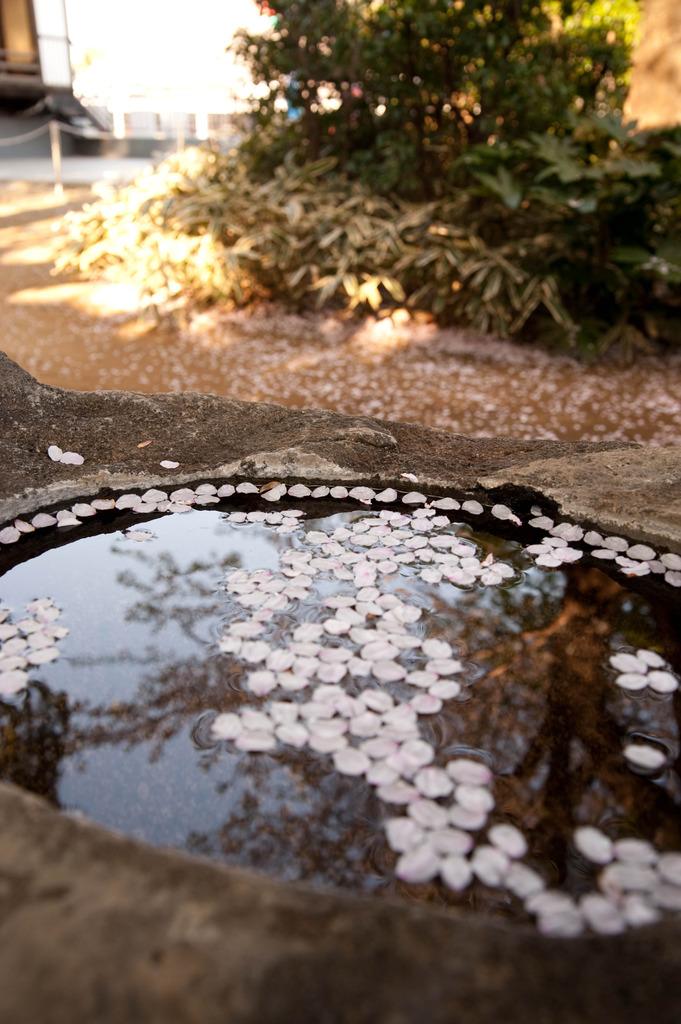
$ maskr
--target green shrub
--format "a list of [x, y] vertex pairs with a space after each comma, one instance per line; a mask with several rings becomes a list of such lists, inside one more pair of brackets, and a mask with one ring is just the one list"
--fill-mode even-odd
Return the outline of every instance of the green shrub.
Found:
[[272, 297], [298, 308], [334, 304], [377, 310], [399, 304], [433, 313], [440, 321], [550, 343], [590, 356], [614, 345], [630, 353], [653, 340], [681, 344], [681, 131], [638, 135], [610, 115], [581, 119], [566, 136], [534, 133], [522, 140], [469, 147], [452, 168], [456, 183], [443, 198], [419, 203], [381, 195], [336, 173], [332, 159], [299, 166], [292, 159], [279, 166], [266, 181], [255, 181], [241, 153], [222, 155], [207, 148], [175, 155], [116, 194], [89, 207], [73, 219], [73, 239], [60, 258], [57, 269], [114, 273], [140, 285], [148, 304], [161, 311], [188, 297], [200, 304], [226, 301], [241, 305]]

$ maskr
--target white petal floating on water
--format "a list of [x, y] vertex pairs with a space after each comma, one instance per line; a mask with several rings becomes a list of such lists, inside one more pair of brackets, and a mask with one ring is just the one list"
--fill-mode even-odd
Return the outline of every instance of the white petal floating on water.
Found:
[[217, 739], [234, 740], [242, 733], [243, 729], [240, 717], [234, 713], [224, 713], [218, 715], [214, 720], [211, 726], [211, 732]]
[[561, 560], [552, 554], [541, 554], [536, 557], [535, 561], [538, 566], [549, 568], [558, 568], [563, 564]]
[[504, 885], [519, 898], [523, 900], [544, 890], [545, 882], [541, 875], [526, 865], [518, 862], [512, 862], [504, 878]]
[[413, 670], [407, 674], [406, 681], [412, 685], [424, 688], [428, 688], [437, 683], [440, 677], [434, 671], [418, 670]]
[[621, 688], [633, 692], [639, 691], [646, 688], [648, 684], [647, 680], [647, 676], [635, 672], [621, 673], [615, 679], [615, 684]]
[[303, 747], [309, 741], [309, 732], [302, 723], [291, 722], [282, 723], [275, 728], [275, 736], [283, 743], [299, 748]]
[[556, 525], [549, 531], [552, 536], [560, 538], [568, 542], [580, 541], [584, 535], [583, 529], [577, 525], [567, 522], [563, 522]]
[[421, 794], [428, 799], [434, 799], [450, 795], [454, 788], [454, 783], [443, 769], [432, 766], [428, 766], [419, 770], [414, 777], [414, 784]]
[[392, 488], [387, 488], [376, 495], [376, 500], [381, 502], [390, 503], [397, 501], [398, 497], [398, 492]]
[[461, 508], [460, 504], [457, 500], [450, 497], [444, 497], [436, 500], [432, 502], [433, 507], [442, 510], [457, 510]]
[[677, 911], [681, 910], [681, 888], [670, 885], [662, 884], [653, 892], [651, 898], [654, 903], [661, 908], [673, 911]]
[[622, 902], [622, 912], [628, 925], [632, 927], [639, 927], [655, 923], [661, 919], [661, 913], [649, 901], [644, 895], [637, 893], [626, 894]]
[[655, 669], [649, 672], [646, 677], [647, 682], [650, 688], [658, 693], [665, 694], [675, 692], [679, 686], [679, 681], [671, 672]]
[[333, 760], [336, 770], [342, 774], [353, 776], [359, 776], [365, 774], [371, 764], [371, 762], [367, 755], [355, 748], [351, 747], [346, 747], [345, 749], [335, 752], [333, 756]]
[[584, 553], [577, 549], [566, 547], [567, 548], [554, 549], [554, 553], [555, 557], [559, 558], [562, 563], [573, 563], [578, 561], [582, 558]]
[[393, 784], [399, 780], [399, 773], [388, 765], [385, 761], [381, 760], [373, 763], [366, 773], [366, 779], [372, 786], [383, 786]]
[[274, 733], [257, 730], [245, 731], [235, 739], [235, 746], [242, 751], [255, 752], [262, 752], [276, 748], [276, 738]]
[[681, 886], [681, 853], [675, 852], [665, 852], [660, 855], [658, 861], [658, 871], [660, 876], [664, 881], [676, 886]]
[[162, 460], [159, 464], [162, 468], [167, 469], [175, 469], [179, 468], [180, 463], [172, 460]]
[[375, 661], [392, 660], [400, 654], [399, 649], [388, 641], [383, 639], [376, 639], [366, 644], [361, 648], [360, 655], [364, 660]]
[[0, 673], [13, 671], [17, 669], [24, 670], [27, 668], [27, 662], [25, 657], [17, 654], [18, 655], [6, 656], [0, 656]]
[[311, 497], [315, 499], [328, 496], [330, 492], [329, 487], [325, 485], [321, 485], [314, 488], [311, 493]]
[[230, 484], [222, 484], [218, 489], [216, 493], [220, 498], [232, 496], [235, 492], [234, 486]]
[[584, 857], [596, 864], [605, 865], [612, 861], [614, 854], [613, 844], [609, 837], [599, 829], [591, 826], [585, 826], [575, 829], [574, 836], [575, 846]]
[[431, 696], [438, 698], [442, 701], [451, 700], [460, 694], [462, 689], [461, 685], [457, 682], [446, 679], [438, 679], [438, 681], [429, 687], [428, 691]]
[[525, 899], [525, 908], [531, 914], [546, 915], [569, 911], [577, 909], [573, 899], [566, 893], [553, 889], [544, 888]]
[[621, 652], [610, 656], [609, 660], [610, 664], [620, 672], [645, 674], [647, 670], [647, 666], [645, 662], [637, 656], [626, 652]]
[[617, 555], [616, 551], [609, 549], [602, 548], [604, 549], [594, 549], [591, 553], [593, 557], [603, 560], [614, 560]]
[[4, 671], [0, 671], [0, 693], [10, 695], [18, 692], [28, 684], [28, 673], [19, 669], [12, 669]]
[[626, 745], [623, 750], [624, 756], [628, 762], [638, 768], [648, 771], [655, 771], [661, 769], [667, 762], [667, 756], [661, 749], [642, 743], [632, 743]]
[[594, 547], [602, 548], [604, 543], [604, 539], [602, 535], [595, 531], [587, 531], [584, 536], [584, 542], [588, 545]]
[[655, 668], [664, 668], [666, 664], [664, 660], [657, 652], [646, 649], [640, 649], [636, 651], [636, 657], [646, 665]]
[[528, 846], [525, 837], [521, 831], [513, 825], [505, 823], [501, 823], [489, 828], [487, 835], [491, 844], [501, 850], [509, 857], [514, 859], [522, 857], [527, 853]]
[[506, 874], [510, 867], [509, 857], [500, 849], [486, 844], [482, 844], [476, 847], [471, 856], [471, 866], [474, 873], [485, 885], [496, 887], [502, 885]]
[[301, 674], [294, 672], [284, 672], [278, 674], [278, 683], [281, 688], [290, 692], [295, 692], [306, 688], [309, 684], [309, 678]]
[[[655, 864], [658, 859], [658, 853], [652, 844], [648, 841], [636, 838], [625, 838], [615, 841], [613, 845], [616, 858], [620, 861], [628, 863], [647, 866]], [[681, 861], [681, 855], [677, 855], [680, 861]]]
[[288, 490], [288, 494], [293, 497], [306, 497], [312, 494], [311, 489], [307, 485], [300, 483], [292, 485]]
[[141, 503], [141, 498], [139, 494], [127, 493], [118, 497], [115, 502], [115, 507], [120, 510], [133, 508]]
[[376, 792], [380, 799], [387, 803], [399, 805], [404, 805], [409, 804], [421, 797], [418, 790], [413, 786], [406, 782], [400, 780], [394, 783], [377, 787]]
[[274, 502], [279, 501], [287, 492], [286, 484], [280, 483], [264, 492], [260, 495], [263, 499], [269, 502]]
[[237, 636], [226, 635], [221, 638], [218, 643], [218, 648], [222, 653], [237, 654], [240, 652], [243, 642], [241, 638]]
[[424, 654], [430, 658], [441, 659], [447, 659], [451, 657], [452, 653], [451, 645], [447, 642], [438, 638], [428, 638], [423, 641], [421, 647]]
[[492, 810], [495, 804], [494, 798], [490, 790], [486, 787], [473, 785], [466, 783], [461, 783], [456, 786], [455, 799], [458, 804], [465, 809], [477, 813], [487, 813]]
[[444, 884], [450, 889], [457, 892], [461, 891], [469, 886], [473, 879], [473, 870], [469, 861], [465, 856], [454, 854], [443, 858], [440, 863], [439, 870], [440, 876]]
[[50, 646], [29, 652], [26, 657], [27, 662], [31, 665], [41, 665], [46, 664], [55, 660], [59, 657], [59, 652], [57, 648], [53, 646]]
[[527, 524], [535, 528], [547, 531], [550, 530], [554, 527], [554, 522], [551, 518], [541, 515], [529, 520]]
[[259, 488], [251, 482], [245, 481], [240, 483], [236, 487], [236, 492], [240, 494], [259, 494]]
[[584, 922], [580, 911], [575, 905], [567, 909], [540, 916], [538, 920], [538, 929], [542, 935], [553, 937], [572, 938], [581, 934], [584, 929]]
[[[295, 660], [295, 656], [292, 651], [284, 649], [274, 649], [266, 656], [266, 665], [268, 669], [277, 672], [285, 671], [289, 669], [293, 666]], [[262, 624], [254, 624], [262, 628]]]
[[424, 504], [427, 500], [426, 496], [417, 491], [412, 491], [402, 496], [402, 503], [407, 504]]
[[348, 723], [344, 720], [340, 718], [310, 718], [307, 722], [307, 726], [311, 734], [327, 738], [342, 736], [348, 731]]
[[[408, 815], [422, 827], [429, 830], [439, 830], [446, 829], [448, 821], [448, 815], [447, 810], [433, 799], [426, 797], [427, 798], [417, 800], [409, 805], [408, 810]], [[422, 769], [422, 771], [429, 771], [429, 769]]]
[[295, 641], [306, 642], [316, 641], [323, 635], [324, 629], [321, 623], [315, 622], [310, 622], [306, 623], [302, 623], [296, 627], [293, 633], [293, 638]]
[[[449, 856], [464, 856], [473, 848], [474, 842], [470, 834], [461, 830], [449, 827], [430, 830], [429, 840], [435, 851], [444, 857]], [[422, 801], [409, 806], [408, 812], [411, 813], [411, 807], [417, 807]]]
[[331, 488], [329, 493], [332, 498], [337, 499], [344, 499], [348, 497], [348, 490], [345, 486], [338, 485]]
[[334, 647], [330, 648], [324, 647], [319, 651], [318, 656], [322, 662], [337, 664], [345, 664], [352, 659], [352, 650], [346, 647]]
[[31, 520], [32, 525], [37, 529], [45, 528], [53, 526], [57, 523], [57, 518], [46, 513], [38, 513]]
[[656, 559], [657, 553], [650, 546], [642, 544], [635, 544], [627, 549], [626, 553], [629, 558], [641, 561], [647, 561]]
[[398, 746], [396, 741], [387, 739], [381, 736], [369, 739], [360, 744], [360, 749], [373, 759], [378, 759], [385, 758], [397, 752]]
[[681, 572], [669, 570], [667, 570], [664, 576], [665, 582], [672, 586], [677, 587], [681, 587]]
[[477, 515], [481, 514], [485, 511], [481, 503], [475, 500], [467, 500], [461, 505], [462, 509], [470, 514]]
[[21, 533], [26, 533], [35, 532], [35, 526], [32, 524], [20, 519], [15, 519], [13, 524], [15, 529], [16, 529]]
[[352, 718], [350, 725], [350, 731], [352, 735], [366, 738], [375, 736], [379, 733], [382, 723], [382, 719], [380, 715], [368, 710], [363, 713]]
[[487, 819], [487, 813], [483, 811], [473, 811], [455, 803], [449, 810], [449, 820], [456, 828], [468, 831], [478, 831], [486, 825]]
[[47, 450], [48, 457], [53, 461], [59, 462], [63, 454], [62, 449], [56, 445], [50, 445]]
[[413, 697], [409, 703], [419, 715], [437, 714], [441, 710], [443, 705], [441, 699], [429, 693], [425, 694], [419, 694]]
[[351, 627], [349, 623], [334, 617], [324, 620], [322, 624], [325, 632], [333, 636], [339, 636], [348, 633]]
[[277, 678], [274, 672], [267, 669], [249, 672], [246, 683], [246, 688], [257, 696], [264, 696], [277, 686]]
[[493, 776], [491, 771], [484, 763], [468, 758], [457, 758], [448, 762], [446, 769], [448, 773], [456, 782], [473, 785], [480, 786], [488, 785], [491, 781]]
[[631, 544], [624, 538], [616, 536], [611, 536], [604, 539], [603, 546], [606, 549], [613, 550], [617, 552], [623, 552], [627, 550]]
[[347, 664], [347, 670], [352, 676], [361, 678], [371, 674], [372, 668], [372, 663], [356, 657], [352, 657]]
[[241, 649], [240, 654], [243, 659], [250, 663], [257, 663], [265, 660], [269, 654], [271, 649], [267, 642], [260, 640], [250, 640], [243, 643]]
[[235, 621], [230, 624], [230, 631], [232, 635], [244, 638], [252, 638], [257, 636], [263, 631], [264, 627], [263, 623], [248, 619], [249, 620]]
[[269, 706], [269, 714], [275, 724], [289, 724], [295, 721], [298, 716], [298, 705], [290, 701], [278, 700], [273, 700]]
[[391, 849], [397, 852], [405, 852], [419, 846], [423, 843], [425, 836], [423, 829], [411, 818], [403, 816], [388, 819], [385, 823], [386, 838]]
[[321, 681], [327, 683], [335, 683], [340, 681], [346, 675], [346, 668], [345, 664], [330, 662], [320, 662], [317, 672], [317, 678]]
[[428, 843], [424, 842], [423, 844], [407, 851], [400, 856], [396, 864], [395, 873], [403, 881], [414, 884], [424, 883], [433, 879], [438, 873], [440, 865], [440, 859]]
[[430, 659], [426, 665], [426, 670], [430, 672], [434, 672], [439, 676], [449, 676], [457, 673], [461, 671], [463, 667], [461, 662], [455, 659]]
[[358, 486], [353, 488], [349, 492], [349, 496], [352, 497], [361, 502], [369, 502], [373, 500], [375, 496], [375, 492], [372, 488], [364, 486]]
[[21, 535], [20, 531], [15, 526], [10, 526], [0, 530], [0, 544], [8, 545], [16, 542], [20, 539]]
[[359, 695], [359, 699], [366, 707], [375, 712], [388, 712], [394, 705], [394, 701], [391, 695], [382, 690], [366, 689]]
[[383, 682], [396, 682], [406, 677], [406, 669], [394, 660], [378, 660], [371, 663], [371, 670], [374, 677]]
[[615, 862], [606, 866], [599, 877], [599, 885], [603, 892], [617, 896], [626, 891], [640, 891], [651, 892], [658, 886], [659, 877], [655, 870], [649, 866]]
[[673, 552], [667, 552], [660, 555], [660, 560], [666, 569], [677, 571], [681, 570], [681, 555]]

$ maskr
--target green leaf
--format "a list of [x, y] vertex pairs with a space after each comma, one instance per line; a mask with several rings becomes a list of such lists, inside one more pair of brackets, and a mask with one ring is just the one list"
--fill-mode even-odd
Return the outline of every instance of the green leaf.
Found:
[[473, 172], [477, 179], [501, 199], [509, 209], [517, 209], [522, 201], [523, 193], [521, 185], [516, 181], [505, 167], [500, 167], [495, 176], [478, 170]]

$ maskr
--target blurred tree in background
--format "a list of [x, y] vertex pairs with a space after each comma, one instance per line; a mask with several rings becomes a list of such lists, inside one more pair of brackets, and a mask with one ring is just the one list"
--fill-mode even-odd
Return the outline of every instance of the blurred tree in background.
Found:
[[677, 0], [644, 0], [643, 5], [644, 16], [641, 41], [635, 52], [631, 88], [625, 106], [625, 116], [629, 119], [636, 119], [640, 128], [672, 128], [681, 121], [681, 3]]
[[444, 192], [456, 177], [456, 160], [466, 145], [523, 136], [531, 132], [565, 133], [577, 112], [621, 112], [627, 89], [632, 47], [638, 23], [638, 0], [501, 0], [493, 4], [472, 0], [278, 0], [270, 29], [261, 35], [239, 34], [231, 46], [248, 67], [261, 92], [254, 114], [258, 129], [247, 144], [265, 174], [292, 152], [299, 163], [327, 156], [338, 158], [338, 168], [381, 192], [430, 199]]

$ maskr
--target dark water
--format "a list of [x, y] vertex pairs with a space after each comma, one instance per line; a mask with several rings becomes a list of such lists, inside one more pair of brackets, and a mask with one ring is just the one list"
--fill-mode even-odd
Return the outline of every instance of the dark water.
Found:
[[[223, 587], [232, 568], [280, 570], [280, 554], [303, 544], [301, 532], [283, 535], [263, 523], [234, 524], [222, 512], [194, 510], [188, 514], [161, 516], [144, 524], [156, 537], [138, 544], [118, 532], [81, 538], [13, 567], [0, 580], [0, 596], [16, 621], [29, 601], [48, 595], [62, 611], [59, 622], [70, 629], [55, 662], [32, 669], [29, 688], [0, 700], [0, 768], [2, 777], [48, 797], [53, 803], [138, 838], [262, 870], [277, 877], [413, 899], [470, 905], [488, 913], [523, 916], [522, 903], [505, 891], [476, 884], [458, 895], [437, 882], [412, 886], [395, 878], [396, 855], [386, 842], [383, 821], [405, 809], [387, 806], [364, 779], [338, 774], [329, 755], [279, 744], [272, 752], [248, 753], [213, 737], [210, 726], [218, 713], [268, 705], [281, 691], [259, 698], [243, 689], [248, 667], [216, 646], [231, 621], [249, 615]], [[515, 567], [516, 577], [500, 586], [470, 587], [424, 583], [411, 565], [381, 579], [381, 587], [426, 610], [409, 630], [419, 636], [445, 637], [463, 662], [462, 691], [436, 714], [419, 716], [420, 735], [436, 747], [438, 765], [461, 754], [479, 759], [493, 770], [495, 805], [487, 825], [505, 821], [519, 826], [530, 844], [526, 861], [550, 884], [577, 893], [594, 887], [594, 870], [575, 853], [571, 836], [577, 825], [599, 825], [613, 838], [641, 837], [664, 850], [681, 849], [678, 696], [631, 695], [617, 688], [607, 657], [619, 649], [653, 648], [678, 669], [678, 640], [674, 613], [666, 602], [651, 603], [592, 567], [543, 572], [512, 542], [480, 534], [460, 522], [447, 528]], [[286, 643], [297, 623], [327, 619], [324, 597], [352, 592], [352, 584], [320, 574], [309, 598], [275, 613], [262, 636], [274, 645]], [[630, 739], [647, 738], [666, 752], [669, 768], [654, 774], [629, 768], [621, 752]], [[346, 679], [343, 684], [352, 695], [369, 685], [389, 692], [400, 702], [414, 695], [413, 686]], [[303, 522], [303, 530], [333, 528], [375, 513], [363, 511]], [[407, 668], [420, 668], [417, 651], [404, 651], [401, 660]], [[288, 700], [310, 700], [305, 692], [285, 695]]]

